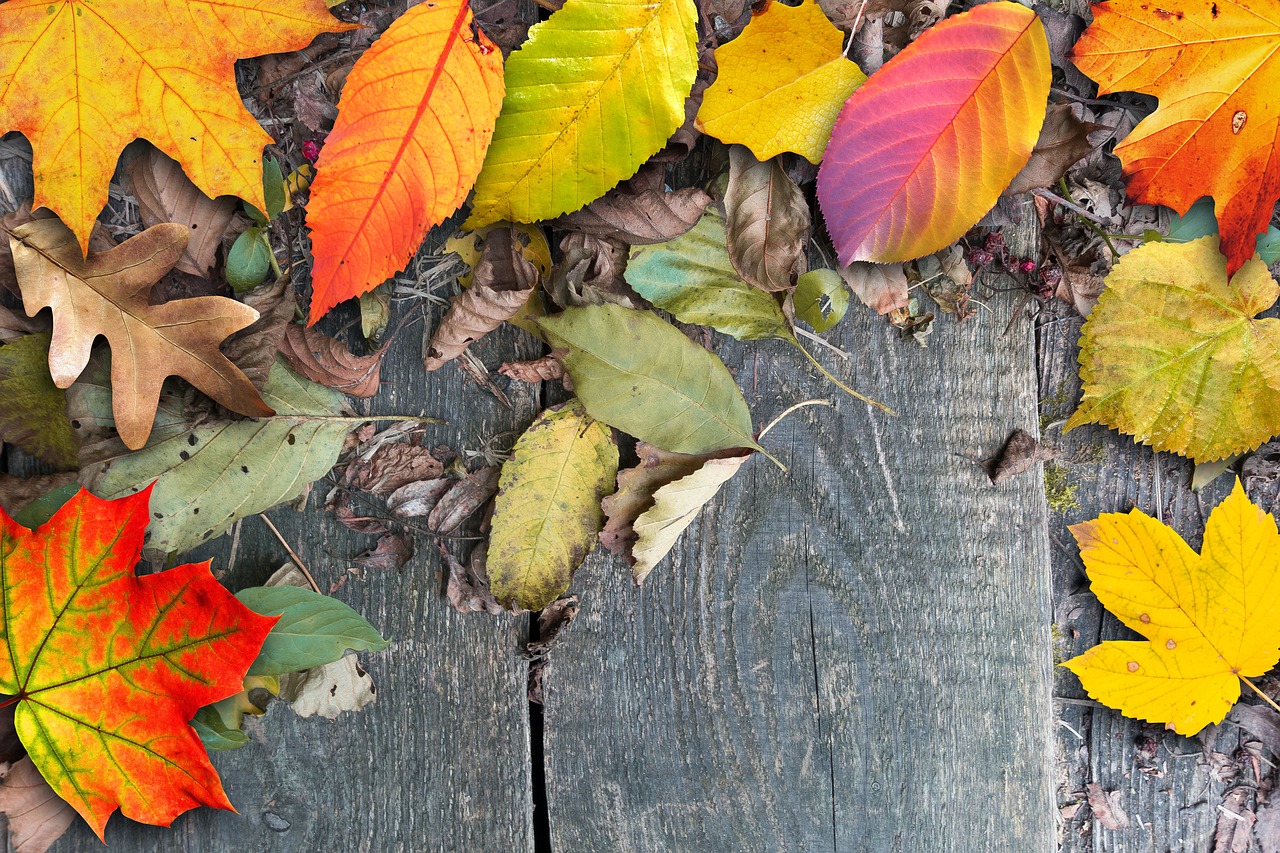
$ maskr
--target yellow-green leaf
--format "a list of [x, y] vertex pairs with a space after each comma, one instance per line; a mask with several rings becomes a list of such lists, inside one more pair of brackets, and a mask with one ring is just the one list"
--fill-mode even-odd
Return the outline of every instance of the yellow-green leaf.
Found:
[[0, 348], [0, 436], [0, 441], [11, 443], [61, 469], [77, 468], [77, 450], [79, 443], [67, 415], [65, 391], [54, 384], [48, 368], [51, 334], [41, 333], [24, 336]]
[[1135, 509], [1127, 514], [1112, 513], [1072, 527], [1094, 592], [1101, 603], [1131, 629], [1148, 638], [1143, 641], [1107, 641], [1062, 665], [1077, 674], [1089, 695], [1133, 718], [1166, 724], [1182, 735], [1194, 735], [1207, 725], [1220, 722], [1241, 693], [1241, 680], [1263, 675], [1280, 660], [1280, 537], [1273, 517], [1250, 502], [1238, 480], [1231, 495], [1212, 511], [1206, 526], [1203, 549], [1198, 556], [1173, 529]]
[[579, 402], [575, 400], [544, 412], [516, 442], [512, 458], [503, 465], [493, 516], [487, 564], [492, 593], [502, 605], [539, 611], [566, 590], [572, 575], [590, 551], [602, 523], [601, 499], [613, 489], [619, 456], [611, 429], [590, 417]]
[[531, 28], [528, 41], [508, 57], [505, 73], [507, 91], [490, 148], [476, 186], [473, 212], [465, 227], [474, 228], [503, 219], [526, 222], [549, 219], [581, 208], [633, 174], [662, 147], [684, 120], [684, 105], [697, 71], [696, 31], [697, 13], [693, 0], [569, 0], [546, 21]]
[[1084, 397], [1065, 429], [1098, 422], [1133, 436], [1136, 441], [1202, 461], [1214, 460], [1256, 448], [1280, 430], [1280, 321], [1255, 316], [1273, 305], [1280, 291], [1266, 267], [1256, 259], [1247, 263], [1228, 283], [1225, 260], [1219, 251], [1216, 235], [1181, 244], [1151, 243], [1129, 252], [1105, 279], [1107, 287], [1083, 328], [1080, 357]]

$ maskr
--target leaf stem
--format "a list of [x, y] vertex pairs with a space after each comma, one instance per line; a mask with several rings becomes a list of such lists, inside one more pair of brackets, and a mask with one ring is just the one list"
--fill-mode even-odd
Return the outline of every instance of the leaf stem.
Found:
[[884, 404], [860, 393], [842, 383], [832, 374], [806, 349], [802, 346], [795, 337], [784, 338], [803, 354], [810, 363], [831, 382], [851, 396], [867, 404], [878, 408], [891, 415], [897, 415], [896, 411]]
[[302, 561], [274, 524], [265, 513], [259, 513], [259, 516], [285, 548], [293, 561], [301, 571], [316, 594], [321, 592], [315, 580], [304, 563]]
[[1272, 708], [1280, 714], [1280, 705], [1266, 694], [1249, 679], [1242, 676], [1238, 676], [1242, 682], [1248, 686]]
[[834, 407], [833, 401], [826, 399], [816, 398], [799, 402], [787, 408], [767, 424], [760, 432], [756, 439], [761, 439], [779, 423], [790, 414], [804, 407], [816, 405], [822, 405], [830, 407]]

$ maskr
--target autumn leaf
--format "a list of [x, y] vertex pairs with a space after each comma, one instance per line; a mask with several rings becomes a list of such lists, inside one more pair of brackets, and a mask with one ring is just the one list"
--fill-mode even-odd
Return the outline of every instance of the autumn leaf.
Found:
[[1078, 119], [1070, 104], [1049, 104], [1039, 137], [1027, 163], [1003, 192], [1006, 196], [1054, 186], [1073, 165], [1091, 153], [1094, 147], [1088, 140], [1089, 134], [1105, 126]]
[[108, 199], [108, 186], [121, 151], [134, 139], [146, 139], [179, 164], [206, 196], [237, 195], [260, 209], [264, 207], [261, 159], [264, 146], [274, 142], [245, 108], [235, 84], [236, 59], [301, 49], [322, 32], [353, 28], [331, 17], [320, 0], [284, 0], [266, 5], [258, 0], [123, 0], [97, 4], [65, 0], [7, 0], [0, 9], [4, 37], [0, 42], [0, 132], [15, 130], [26, 135], [34, 151], [35, 208], [48, 207], [71, 228], [82, 255], [87, 251], [90, 229]]
[[187, 242], [188, 227], [172, 223], [155, 226], [108, 251], [83, 258], [71, 232], [55, 219], [35, 220], [8, 233], [26, 313], [32, 317], [45, 308], [52, 308], [54, 329], [49, 354], [49, 370], [57, 387], [68, 388], [86, 367], [96, 336], [106, 336], [113, 352], [113, 407], [120, 436], [127, 446], [136, 449], [146, 444], [164, 379], [177, 374], [226, 407], [251, 417], [273, 414], [247, 377], [218, 350], [220, 341], [255, 322], [258, 312], [234, 300], [213, 296], [175, 300], [159, 306], [148, 303], [151, 286], [181, 258]]
[[735, 145], [730, 150], [729, 178], [724, 200], [728, 252], [734, 268], [744, 280], [765, 291], [774, 292], [792, 289], [799, 272], [803, 271], [804, 253], [810, 230], [810, 216], [808, 203], [800, 189], [788, 176], [780, 159], [758, 162], [746, 147]]
[[528, 41], [510, 55], [506, 67], [507, 92], [492, 143], [475, 188], [474, 210], [465, 227], [473, 228], [504, 219], [521, 222], [549, 219], [580, 209], [632, 175], [663, 146], [684, 120], [684, 103], [691, 90], [697, 69], [696, 34], [697, 11], [692, 0], [569, 0], [547, 20], [530, 28]]
[[403, 268], [415, 253], [429, 229], [448, 218], [465, 200], [485, 159], [504, 92], [502, 55], [483, 33], [475, 29], [467, 0], [439, 0], [412, 6], [388, 28], [354, 65], [343, 87], [336, 121], [321, 152], [307, 210], [314, 260], [310, 325], [340, 302], [368, 292]]
[[4, 643], [0, 643], [0, 690], [14, 706], [16, 730], [35, 765], [56, 792], [83, 816], [101, 839], [109, 816], [118, 808], [133, 820], [166, 826], [181, 813], [202, 804], [231, 810], [220, 781], [189, 721], [200, 707], [235, 694], [274, 622], [245, 608], [212, 577], [208, 563], [186, 565], [143, 577], [134, 575], [148, 518], [149, 489], [117, 501], [102, 501], [82, 490], [34, 533], [0, 513], [0, 583], [3, 587]]
[[957, 240], [993, 206], [1004, 189], [1028, 161], [1040, 131], [1052, 75], [1045, 32], [1033, 10], [1012, 2], [991, 2], [940, 22], [899, 53], [849, 98], [835, 126], [818, 177], [818, 198], [842, 265], [857, 261], [896, 262], [926, 256]]
[[813, 163], [820, 162], [839, 111], [852, 92], [868, 78], [843, 54], [844, 35], [830, 23], [817, 3], [807, 0], [794, 8], [779, 2], [768, 4], [763, 12], [754, 16], [740, 35], [714, 51], [719, 74], [706, 92], [697, 117], [698, 127], [705, 133], [727, 143], [743, 143], [763, 162], [787, 150], [801, 155]]
[[185, 250], [175, 266], [178, 270], [207, 278], [215, 263], [222, 239], [236, 213], [236, 203], [229, 195], [212, 200], [189, 180], [175, 161], [153, 148], [149, 148], [131, 163], [128, 170], [143, 225], [150, 227], [166, 221], [188, 226], [189, 237]]
[[1280, 290], [1261, 261], [1250, 261], [1228, 283], [1225, 261], [1213, 236], [1186, 243], [1150, 243], [1127, 253], [1106, 278], [1106, 287], [1084, 326], [1079, 357], [1084, 394], [1079, 407], [1066, 424], [1066, 431], [1090, 422], [1107, 424], [1158, 450], [1168, 450], [1201, 462], [1220, 459], [1255, 448], [1280, 431], [1280, 319], [1258, 319], [1256, 315], [1273, 305]]
[[710, 201], [710, 196], [697, 187], [690, 187], [672, 191], [665, 191], [665, 168], [660, 164], [651, 164], [644, 167], [633, 177], [580, 210], [561, 217], [554, 224], [565, 229], [599, 237], [607, 237], [632, 245], [650, 244], [670, 240], [689, 230], [697, 221]]
[[494, 597], [505, 606], [539, 611], [566, 590], [572, 575], [591, 549], [602, 520], [600, 501], [612, 488], [618, 465], [618, 452], [611, 429], [589, 417], [581, 404], [575, 400], [543, 412], [515, 444], [511, 458], [503, 466], [494, 511], [486, 565]]
[[1093, 591], [1103, 605], [1147, 641], [1107, 641], [1062, 665], [1076, 673], [1090, 696], [1134, 718], [1164, 724], [1183, 735], [1194, 735], [1207, 725], [1221, 722], [1240, 694], [1241, 682], [1264, 674], [1280, 660], [1280, 537], [1273, 517], [1251, 503], [1238, 479], [1231, 495], [1213, 510], [1207, 522], [1202, 550], [1198, 556], [1175, 531], [1136, 509], [1126, 514], [1112, 513], [1072, 527]]
[[59, 797], [36, 769], [30, 757], [25, 756], [10, 766], [0, 779], [0, 810], [5, 816], [14, 853], [45, 853], [65, 832], [76, 818], [76, 813], [71, 806]]
[[293, 370], [316, 382], [358, 398], [367, 398], [376, 395], [380, 386], [380, 378], [385, 348], [367, 355], [357, 356], [341, 341], [323, 334], [316, 329], [289, 323], [280, 342], [280, 354]]
[[884, 264], [856, 261], [840, 269], [838, 273], [862, 303], [882, 315], [908, 306], [910, 286], [903, 263]]
[[1122, 162], [1129, 197], [1138, 203], [1163, 204], [1183, 214], [1202, 196], [1212, 196], [1222, 232], [1222, 249], [1228, 259], [1227, 272], [1231, 277], [1253, 256], [1256, 236], [1266, 230], [1280, 192], [1280, 150], [1277, 145], [1280, 105], [1272, 95], [1280, 84], [1280, 61], [1274, 53], [1280, 10], [1269, 0], [1216, 0], [1212, 3], [1167, 2], [1157, 10], [1143, 0], [1114, 0], [1096, 7], [1093, 22], [1073, 48], [1071, 57], [1080, 70], [1099, 83], [1099, 92], [1138, 91], [1158, 97], [1160, 107], [1141, 122], [1115, 150]]
[[50, 338], [47, 332], [25, 336], [0, 347], [0, 398], [4, 403], [0, 410], [0, 440], [15, 445], [60, 469], [75, 469], [76, 453], [79, 443], [67, 416], [65, 391], [53, 385], [47, 368]]

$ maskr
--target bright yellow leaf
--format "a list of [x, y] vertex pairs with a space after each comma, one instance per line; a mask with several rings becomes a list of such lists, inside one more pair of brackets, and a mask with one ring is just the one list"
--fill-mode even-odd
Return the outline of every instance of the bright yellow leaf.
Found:
[[1103, 423], [1159, 450], [1169, 450], [1199, 462], [1217, 460], [1256, 448], [1280, 430], [1280, 321], [1255, 316], [1274, 304], [1280, 291], [1265, 265], [1255, 257], [1228, 282], [1224, 257], [1219, 253], [1217, 237], [1207, 237], [1186, 243], [1151, 243], [1128, 253], [1106, 278], [1106, 289], [1084, 326], [1079, 357], [1085, 396], [1065, 427], [1069, 430], [1087, 423]]
[[1134, 718], [1164, 724], [1183, 735], [1194, 735], [1207, 725], [1220, 722], [1240, 694], [1242, 680], [1263, 675], [1280, 660], [1280, 537], [1273, 517], [1251, 503], [1238, 480], [1230, 496], [1210, 513], [1202, 550], [1198, 556], [1175, 531], [1141, 511], [1109, 514], [1072, 527], [1094, 592], [1100, 602], [1130, 628], [1146, 637], [1146, 641], [1107, 641], [1062, 665], [1076, 673], [1091, 697]]
[[808, 0], [793, 8], [776, 1], [762, 13], [753, 17], [740, 36], [715, 50], [718, 73], [715, 83], [707, 90], [696, 121], [705, 133], [728, 143], [739, 143], [748, 147], [761, 162], [785, 151], [799, 153], [813, 163], [819, 163], [840, 110], [850, 94], [868, 78], [843, 53], [843, 33], [831, 24], [817, 3]]
[[263, 210], [262, 148], [273, 141], [245, 108], [235, 84], [236, 59], [302, 49], [319, 33], [353, 28], [331, 17], [320, 0], [241, 0], [7, 0], [0, 7], [0, 131], [22, 132], [32, 144], [36, 208], [49, 207], [76, 234], [82, 252], [86, 252], [90, 230], [108, 198], [108, 186], [121, 150], [134, 139], [145, 138], [176, 161], [206, 196], [236, 195]]

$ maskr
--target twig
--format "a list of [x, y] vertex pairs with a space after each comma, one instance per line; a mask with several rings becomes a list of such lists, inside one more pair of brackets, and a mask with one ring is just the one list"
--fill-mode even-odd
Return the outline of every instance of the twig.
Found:
[[287, 551], [293, 561], [301, 571], [314, 591], [320, 594], [320, 590], [315, 580], [308, 569], [274, 524], [264, 512], [258, 515], [269, 528]]
[[789, 407], [779, 414], [767, 425], [762, 429], [757, 438], [761, 439], [781, 421], [793, 412], [801, 408], [816, 405], [822, 405], [835, 408], [832, 400], [818, 398], [799, 402]]
[[1272, 708], [1280, 713], [1280, 706], [1259, 688], [1249, 679], [1243, 676], [1237, 676]]
[[1040, 188], [1033, 191], [1034, 194], [1068, 209], [1091, 222], [1103, 225], [1110, 225], [1107, 221], [1084, 208], [1046, 189]]
[[804, 338], [822, 346], [846, 361], [850, 361], [851, 357], [849, 353], [839, 348], [817, 335], [797, 326], [795, 329], [796, 334]]

